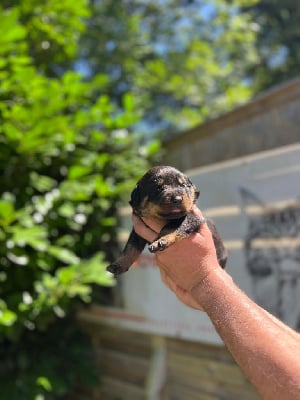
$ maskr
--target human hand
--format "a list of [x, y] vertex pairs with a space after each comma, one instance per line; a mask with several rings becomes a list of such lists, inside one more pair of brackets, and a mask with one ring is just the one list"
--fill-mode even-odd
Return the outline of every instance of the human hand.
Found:
[[[212, 236], [207, 224], [203, 223], [200, 227], [199, 231], [177, 242], [168, 248], [155, 254], [156, 260], [161, 272], [162, 279], [169, 288], [174, 291], [178, 298], [183, 302], [193, 308], [202, 309], [201, 305], [196, 302], [192, 295], [193, 289], [206, 279], [211, 271], [220, 268], [217, 258]], [[151, 220], [146, 218], [140, 219], [134, 215], [133, 218], [133, 224], [136, 232], [150, 242], [154, 241], [162, 227], [156, 224]], [[194, 210], [195, 214], [201, 217], [202, 215], [199, 209], [195, 207]]]
[[188, 306], [192, 308], [197, 309], [201, 311], [204, 311], [202, 307], [194, 298], [191, 293], [190, 293], [175, 283], [167, 274], [163, 269], [160, 269], [161, 276], [162, 280], [169, 289], [173, 291], [179, 300]]

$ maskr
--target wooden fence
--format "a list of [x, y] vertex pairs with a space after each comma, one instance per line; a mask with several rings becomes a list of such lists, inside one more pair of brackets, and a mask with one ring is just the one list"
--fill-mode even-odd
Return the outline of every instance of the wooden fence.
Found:
[[91, 318], [83, 311], [80, 315], [80, 320], [84, 330], [91, 336], [95, 351], [96, 362], [99, 367], [99, 374], [100, 384], [93, 391], [77, 394], [76, 400], [188, 400], [259, 400], [258, 396], [233, 360], [229, 352], [222, 346], [208, 346], [193, 342], [138, 333], [127, 330], [118, 329], [99, 324]]

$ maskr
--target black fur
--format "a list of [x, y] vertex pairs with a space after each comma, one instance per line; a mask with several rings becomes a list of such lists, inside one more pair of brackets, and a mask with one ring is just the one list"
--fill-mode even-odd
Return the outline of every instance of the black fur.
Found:
[[[155, 220], [163, 221], [165, 225], [154, 242], [149, 245], [149, 251], [154, 252], [161, 251], [168, 247], [177, 241], [188, 236], [192, 233], [198, 231], [201, 224], [206, 222], [211, 231], [216, 249], [218, 260], [221, 267], [225, 268], [227, 257], [227, 253], [219, 234], [214, 224], [210, 219], [200, 218], [193, 213], [193, 206], [199, 196], [199, 192], [195, 186], [188, 177], [174, 168], [167, 166], [158, 166], [150, 169], [139, 181], [131, 194], [130, 204], [135, 214], [142, 218], [145, 217]], [[127, 271], [143, 250], [147, 242], [136, 233], [133, 229], [122, 253], [118, 259], [107, 267], [107, 270], [116, 275], [120, 274]]]

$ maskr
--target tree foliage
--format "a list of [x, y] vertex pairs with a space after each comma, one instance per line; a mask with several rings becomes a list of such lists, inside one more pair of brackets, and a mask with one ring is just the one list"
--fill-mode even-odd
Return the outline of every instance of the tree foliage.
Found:
[[[64, 68], [76, 54], [77, 42], [88, 10], [84, 1], [54, 0], [43, 2], [32, 0], [5, 4], [0, 7], [0, 147], [1, 188], [0, 209], [0, 351], [2, 355], [0, 372], [1, 392], [8, 399], [29, 400], [56, 399], [76, 383], [76, 374], [83, 375], [84, 360], [75, 363], [77, 349], [69, 343], [62, 351], [51, 354], [43, 349], [44, 360], [33, 348], [35, 343], [44, 343], [44, 348], [57, 342], [57, 348], [75, 333], [56, 328], [58, 320], [68, 315], [78, 301], [90, 302], [94, 285], [111, 286], [114, 281], [105, 270], [106, 258], [111, 257], [117, 246], [115, 230], [117, 204], [145, 167], [145, 158], [140, 156], [135, 136], [128, 134], [128, 128], [136, 119], [132, 94], [124, 93], [120, 105], [115, 105], [106, 94], [100, 95], [107, 80], [103, 75], [96, 75], [89, 81], [85, 81], [79, 73]], [[74, 364], [60, 376], [63, 364]]]
[[[145, 0], [76, 0], [2, 0], [0, 7], [0, 165], [1, 170], [0, 227], [0, 343], [1, 364], [0, 373], [1, 392], [6, 399], [57, 399], [77, 382], [78, 374], [89, 378], [90, 359], [82, 343], [78, 349], [76, 331], [66, 323], [76, 304], [91, 301], [94, 286], [109, 286], [113, 284], [112, 278], [105, 272], [106, 259], [113, 258], [116, 248], [116, 211], [120, 201], [146, 166], [145, 153], [141, 153], [136, 136], [129, 132], [132, 125], [153, 132], [182, 130], [228, 110], [245, 101], [256, 91], [298, 74], [299, 68], [299, 7], [294, 1], [264, 0]], [[156, 151], [155, 144], [146, 151]]]
[[256, 92], [257, 91], [263, 90], [271, 86], [285, 81], [298, 76], [300, 72], [300, 49], [299, 45], [300, 39], [300, 33], [299, 29], [300, 23], [300, 4], [298, 1], [290, 0], [283, 1], [279, 0], [259, 0], [252, 8], [246, 7], [245, 11], [249, 13], [259, 28], [257, 41], [258, 57], [257, 64], [248, 72], [252, 76]]
[[138, 101], [138, 105], [143, 115], [144, 125], [156, 132], [161, 130], [174, 132], [189, 127], [228, 110], [245, 101], [253, 94], [252, 88], [247, 79], [247, 70], [257, 63], [256, 39], [257, 27], [248, 11], [242, 11], [242, 7], [254, 5], [258, 0], [236, 0], [232, 1], [210, 0], [194, 0], [190, 1], [174, 0], [157, 1], [153, 0], [142, 1], [136, 0], [97, 0], [93, 2], [93, 10], [89, 23], [89, 27], [81, 42], [81, 66], [86, 73], [101, 72], [110, 75], [110, 82], [107, 88], [107, 93], [118, 101], [124, 92], [130, 90]]

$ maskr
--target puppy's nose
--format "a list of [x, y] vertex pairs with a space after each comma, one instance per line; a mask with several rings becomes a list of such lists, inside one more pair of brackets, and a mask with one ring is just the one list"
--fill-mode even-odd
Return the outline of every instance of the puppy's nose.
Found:
[[173, 197], [173, 203], [181, 203], [183, 199], [182, 196], [178, 195], [177, 195]]

